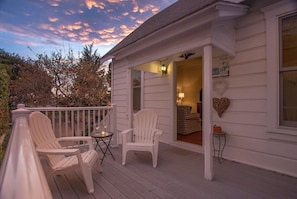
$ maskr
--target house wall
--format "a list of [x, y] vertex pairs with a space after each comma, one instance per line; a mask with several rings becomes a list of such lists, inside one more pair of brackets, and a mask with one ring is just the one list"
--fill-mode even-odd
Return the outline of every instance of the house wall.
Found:
[[[148, 108], [158, 113], [158, 123], [157, 128], [164, 132], [160, 140], [168, 143], [169, 137], [169, 132], [173, 131], [172, 127], [169, 121], [172, 114], [171, 108], [172, 104], [168, 103], [172, 98], [172, 92], [169, 85], [169, 81], [168, 76], [164, 77], [157, 73], [145, 72], [143, 77], [145, 80], [142, 85], [143, 95], [142, 108]], [[130, 99], [131, 100], [129, 88], [131, 87], [130, 81], [131, 81], [130, 71], [132, 67], [127, 60], [122, 59], [118, 60], [113, 60], [113, 64], [112, 93], [112, 103], [117, 105], [117, 131], [119, 132], [125, 129], [130, 128], [132, 117], [133, 116], [129, 114], [132, 109], [131, 104], [129, 104]], [[118, 137], [119, 143], [121, 143], [121, 137], [119, 134]], [[170, 73], [170, 69], [168, 72]]]
[[236, 20], [236, 48], [235, 57], [230, 60], [230, 76], [224, 80], [228, 83], [228, 88], [222, 96], [220, 96], [214, 91], [214, 97], [228, 97], [231, 102], [230, 106], [220, 119], [215, 111], [213, 114], [213, 120], [215, 124], [222, 126], [223, 130], [227, 132], [227, 144], [223, 154], [225, 158], [291, 175], [297, 176], [297, 144], [293, 142], [283, 141], [271, 139], [267, 135], [267, 97], [267, 71], [270, 67], [266, 65], [266, 42], [265, 38], [266, 34], [264, 14], [259, 10], [270, 1], [252, 1], [250, 13], [248, 15], [241, 17]]
[[[272, 139], [267, 134], [267, 71], [270, 67], [266, 65], [266, 27], [264, 15], [260, 10], [263, 7], [277, 1], [275, 0], [263, 0], [261, 1], [252, 0], [246, 1], [251, 8], [248, 14], [238, 18], [228, 25], [234, 25], [236, 31], [232, 33], [235, 38], [235, 53], [233, 57], [227, 56], [230, 67], [230, 76], [222, 78], [213, 78], [214, 84], [220, 80], [224, 80], [228, 86], [223, 95], [219, 95], [214, 89], [213, 93], [213, 97], [226, 97], [230, 99], [231, 103], [229, 107], [220, 118], [212, 108], [212, 114], [213, 124], [222, 126], [223, 130], [227, 132], [227, 141], [223, 156], [224, 158], [275, 171], [297, 177], [297, 146], [296, 142]], [[199, 30], [197, 30], [185, 33], [182, 37], [177, 35], [150, 49], [133, 53], [133, 57], [129, 57], [128, 61], [124, 58], [114, 59], [113, 78], [113, 101], [117, 106], [117, 119], [119, 131], [129, 127], [131, 119], [128, 114], [130, 110], [129, 99], [129, 68], [165, 57], [194, 49], [195, 45], [201, 46], [209, 44], [210, 39], [205, 39]], [[158, 129], [163, 130], [164, 134], [161, 138], [161, 142], [171, 143], [175, 131], [174, 116], [176, 82], [173, 67], [173, 62], [179, 59], [173, 59], [169, 61], [169, 70], [167, 76], [161, 76], [159, 73], [144, 72], [144, 83], [143, 108], [149, 108], [155, 110], [159, 115]], [[220, 34], [215, 34], [215, 40], [220, 41]], [[209, 32], [205, 28], [203, 31]], [[143, 45], [140, 41], [138, 45]], [[203, 27], [210, 27], [206, 25]]]
[[172, 93], [171, 95], [172, 88], [170, 88], [169, 80], [167, 76], [164, 77], [158, 74], [146, 72], [144, 76], [145, 79], [143, 88], [144, 90], [143, 108], [148, 108], [158, 113], [158, 121], [157, 128], [163, 131], [163, 135], [160, 138], [162, 142], [168, 143], [170, 139], [170, 136], [172, 136], [171, 132], [173, 132], [173, 128], [172, 125], [167, 125], [171, 123], [170, 120], [172, 113], [171, 107], [172, 105]]

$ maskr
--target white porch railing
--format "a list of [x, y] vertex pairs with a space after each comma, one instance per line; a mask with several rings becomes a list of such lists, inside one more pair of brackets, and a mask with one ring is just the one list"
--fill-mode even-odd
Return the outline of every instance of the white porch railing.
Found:
[[56, 137], [75, 136], [90, 136], [96, 127], [106, 131], [113, 132], [114, 134], [111, 142], [112, 146], [116, 146], [118, 138], [116, 123], [116, 105], [111, 106], [89, 107], [37, 107], [31, 108], [27, 107], [26, 109], [30, 111], [39, 111], [45, 114], [51, 119], [53, 128], [55, 133]]
[[24, 117], [19, 117], [15, 119], [13, 128], [6, 153], [3, 161], [1, 166], [0, 175], [0, 199], [20, 199], [24, 198], [37, 199], [51, 199], [52, 197], [44, 172], [37, 154], [35, 150], [34, 144], [31, 138], [28, 125], [27, 119]]
[[25, 108], [24, 105], [19, 105], [17, 110], [13, 111], [12, 118], [13, 124], [13, 128], [4, 159], [1, 166], [0, 175], [0, 199], [7, 199], [29, 198], [36, 199], [51, 199], [52, 197], [38, 156], [35, 150], [34, 144], [31, 138], [28, 122], [28, 116], [31, 111], [40, 111], [46, 114], [50, 118], [57, 137], [68, 136], [89, 136], [95, 127], [104, 128], [104, 130], [115, 133], [111, 142], [112, 146], [117, 146], [117, 142], [116, 111], [116, 105], [100, 107], [49, 107]]

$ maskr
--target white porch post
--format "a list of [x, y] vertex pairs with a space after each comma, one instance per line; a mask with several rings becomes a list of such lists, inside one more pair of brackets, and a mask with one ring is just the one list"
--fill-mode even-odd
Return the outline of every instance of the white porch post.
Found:
[[112, 143], [111, 143], [113, 147], [118, 147], [119, 141], [119, 137], [120, 135], [118, 134], [117, 127], [117, 106], [114, 104], [110, 105], [112, 106], [112, 110], [111, 123], [111, 132], [115, 133], [114, 134], [112, 138]]
[[212, 115], [211, 117], [212, 109], [212, 47], [213, 46], [209, 45], [208, 46], [204, 46], [203, 51], [203, 109], [202, 107], [203, 113], [203, 126], [202, 124], [203, 129], [202, 129], [204, 137], [204, 171], [204, 175], [205, 179], [209, 180], [213, 180], [214, 175], [213, 170], [213, 156], [212, 135]]

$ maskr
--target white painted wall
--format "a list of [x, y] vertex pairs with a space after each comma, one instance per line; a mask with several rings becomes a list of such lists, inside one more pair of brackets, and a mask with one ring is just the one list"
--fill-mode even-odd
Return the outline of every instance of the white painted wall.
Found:
[[[258, 3], [255, 0], [251, 13], [236, 20], [236, 44], [235, 57], [230, 60], [230, 76], [224, 80], [228, 82], [229, 87], [223, 96], [228, 98], [232, 101], [230, 106], [220, 119], [215, 112], [213, 119], [215, 123], [222, 126], [224, 130], [228, 133], [227, 138], [227, 145], [224, 152], [224, 157], [228, 159], [287, 174], [297, 176], [297, 143], [283, 141], [271, 139], [267, 135], [267, 97], [267, 71], [270, 67], [266, 65], [266, 44], [265, 35], [266, 35], [264, 14], [259, 9], [266, 4], [262, 2]], [[215, 92], [213, 97], [220, 97]]]
[[[259, 10], [263, 7], [277, 0], [264, 0], [262, 1], [252, 1], [250, 12], [245, 16], [235, 19], [235, 23], [230, 23], [229, 26], [235, 25], [235, 49], [234, 58], [229, 58], [230, 70], [230, 76], [224, 78], [229, 87], [222, 96], [220, 96], [215, 92], [213, 92], [213, 97], [227, 97], [231, 100], [230, 106], [220, 119], [217, 114], [212, 108], [212, 123], [222, 126], [223, 130], [227, 132], [227, 144], [223, 154], [224, 158], [279, 172], [297, 177], [297, 143], [272, 139], [267, 134], [267, 71], [270, 67], [266, 65], [266, 32], [264, 14]], [[210, 32], [205, 29], [202, 32], [208, 33], [205, 37], [199, 30], [185, 32], [181, 37], [177, 35], [173, 37], [171, 41], [166, 40], [156, 45], [142, 51], [136, 52], [128, 58], [114, 59], [113, 84], [113, 101], [117, 106], [118, 114], [117, 112], [118, 130], [122, 130], [129, 127], [129, 120], [128, 115], [129, 111], [128, 80], [129, 80], [127, 71], [129, 67], [133, 67], [168, 56], [176, 55], [178, 53], [193, 49], [198, 46], [203, 46], [208, 44], [212, 40], [206, 37], [210, 36]], [[175, 133], [174, 129], [175, 124], [172, 122], [174, 118], [175, 95], [174, 91], [175, 87], [172, 69], [173, 60], [171, 60], [169, 68], [169, 74], [163, 78], [160, 74], [145, 72], [144, 76], [145, 80], [144, 85], [144, 108], [150, 108], [158, 112], [159, 116], [158, 128], [164, 131], [161, 141], [170, 143], [172, 138]], [[225, 35], [215, 34], [215, 41], [219, 41]], [[232, 46], [227, 45], [222, 42], [217, 42], [218, 45], [225, 45], [230, 50]], [[224, 37], [229, 39], [232, 37]], [[205, 25], [206, 28], [210, 26]], [[217, 77], [214, 82], [218, 80]]]

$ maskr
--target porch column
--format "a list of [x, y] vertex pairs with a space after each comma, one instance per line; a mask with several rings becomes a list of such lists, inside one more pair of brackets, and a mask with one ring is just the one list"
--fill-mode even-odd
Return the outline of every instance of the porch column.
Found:
[[117, 106], [114, 104], [110, 105], [112, 106], [112, 110], [111, 123], [111, 132], [115, 133], [114, 134], [112, 138], [111, 143], [112, 147], [118, 147], [119, 141], [119, 136], [120, 136], [117, 129]]
[[213, 180], [214, 175], [213, 170], [213, 156], [212, 135], [212, 101], [212, 46], [208, 45], [203, 47], [203, 109], [202, 107], [203, 113], [203, 122], [202, 127], [204, 142], [204, 175], [205, 179], [209, 180]]

